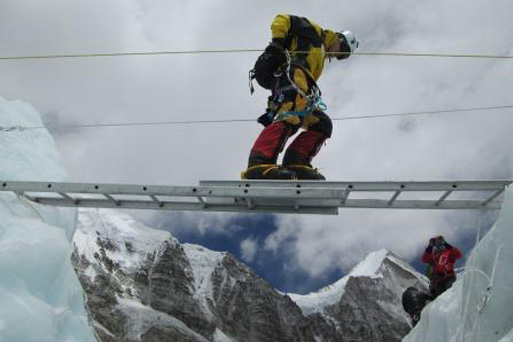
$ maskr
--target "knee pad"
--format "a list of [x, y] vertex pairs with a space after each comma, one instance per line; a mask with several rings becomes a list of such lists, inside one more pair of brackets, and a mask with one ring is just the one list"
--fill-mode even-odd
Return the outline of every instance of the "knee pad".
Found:
[[333, 128], [332, 120], [329, 117], [329, 116], [324, 113], [320, 111], [315, 111], [312, 115], [317, 118], [316, 122], [311, 125], [309, 125], [307, 129], [319, 132], [325, 135], [329, 138], [330, 138], [332, 134]]

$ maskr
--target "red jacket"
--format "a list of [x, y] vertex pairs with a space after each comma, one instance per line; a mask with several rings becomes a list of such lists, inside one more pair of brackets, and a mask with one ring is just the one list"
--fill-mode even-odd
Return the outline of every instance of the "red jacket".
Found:
[[452, 246], [446, 243], [441, 251], [438, 251], [430, 246], [427, 248], [422, 257], [423, 262], [431, 265], [432, 267], [433, 276], [438, 277], [455, 277], [454, 266], [455, 261], [463, 256], [462, 255], [458, 248]]

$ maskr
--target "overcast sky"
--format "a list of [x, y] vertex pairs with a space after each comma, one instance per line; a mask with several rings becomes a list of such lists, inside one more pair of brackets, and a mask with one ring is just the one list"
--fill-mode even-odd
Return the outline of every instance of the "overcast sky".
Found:
[[[361, 43], [359, 52], [459, 53], [513, 55], [513, 3], [509, 0], [413, 0], [296, 1], [292, 2], [216, 0], [124, 0], [116, 1], [0, 0], [0, 56], [222, 49], [264, 49], [270, 38], [270, 24], [277, 13], [289, 13], [308, 17], [327, 29], [353, 29]], [[230, 119], [256, 119], [265, 108], [266, 91], [259, 89], [250, 97], [246, 79], [257, 53], [211, 54], [0, 61], [0, 97], [19, 99], [34, 105], [47, 125]], [[306, 292], [345, 272], [370, 252], [384, 247], [415, 263], [430, 236], [442, 234], [455, 244], [464, 244], [475, 236], [478, 213], [419, 211], [345, 210], [337, 217], [279, 215], [275, 216], [181, 213], [138, 213], [141, 218], [179, 236], [183, 240], [203, 243], [212, 248], [226, 248], [249, 263], [281, 290]], [[334, 121], [334, 134], [313, 163], [329, 180], [342, 181], [497, 179], [513, 178], [513, 112], [508, 110], [352, 121]], [[262, 127], [255, 122], [214, 124], [68, 130], [51, 129], [71, 181], [193, 185], [202, 179], [236, 180], [246, 165], [249, 150]], [[330, 115], [336, 117], [513, 104], [513, 60], [355, 56], [345, 61], [328, 63], [319, 84]]]

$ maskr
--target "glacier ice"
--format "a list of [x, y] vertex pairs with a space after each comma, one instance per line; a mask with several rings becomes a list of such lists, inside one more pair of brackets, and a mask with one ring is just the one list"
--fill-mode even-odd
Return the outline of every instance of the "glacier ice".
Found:
[[464, 272], [460, 274], [454, 286], [425, 308], [422, 313], [420, 322], [410, 334], [402, 340], [406, 342], [513, 342], [513, 198], [513, 190], [511, 186], [507, 191], [498, 219], [492, 228], [475, 247], [467, 261]]
[[[93, 330], [88, 320], [84, 304], [84, 293], [69, 259], [73, 249], [71, 242], [76, 222], [76, 210], [40, 206], [22, 199], [11, 193], [0, 193], [0, 341], [11, 342], [72, 342], [96, 341]], [[57, 151], [52, 136], [44, 129], [22, 130], [0, 131], [0, 179], [4, 181], [24, 180], [37, 181], [62, 181], [66, 174], [60, 163]], [[25, 126], [43, 126], [38, 112], [29, 105], [19, 101], [8, 101], [0, 97], [0, 127]]]

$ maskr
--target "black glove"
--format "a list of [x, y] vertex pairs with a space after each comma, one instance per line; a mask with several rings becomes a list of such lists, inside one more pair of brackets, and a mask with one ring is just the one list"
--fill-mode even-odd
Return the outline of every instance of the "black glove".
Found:
[[283, 39], [278, 38], [274, 38], [270, 44], [266, 47], [265, 52], [266, 53], [270, 55], [275, 59], [275, 63], [278, 65], [282, 65], [282, 64], [286, 63], [287, 59], [285, 54], [285, 50], [284, 43]]
[[436, 241], [436, 238], [431, 238], [429, 241], [429, 246], [431, 246], [431, 247], [435, 245]]
[[273, 38], [271, 44], [270, 42], [265, 51], [271, 54], [276, 54], [276, 55], [280, 54], [284, 54], [285, 50], [284, 41], [284, 39], [280, 38]]
[[433, 248], [433, 247], [434, 246], [430, 245], [426, 248], [425, 252], [427, 253], [431, 253], [431, 252]]
[[273, 114], [275, 113], [267, 112], [263, 114], [257, 119], [257, 122], [261, 124], [265, 127], [273, 123], [274, 116]]

